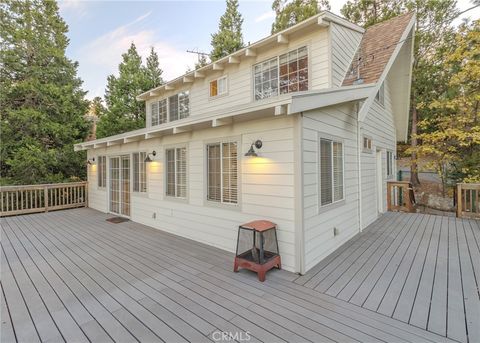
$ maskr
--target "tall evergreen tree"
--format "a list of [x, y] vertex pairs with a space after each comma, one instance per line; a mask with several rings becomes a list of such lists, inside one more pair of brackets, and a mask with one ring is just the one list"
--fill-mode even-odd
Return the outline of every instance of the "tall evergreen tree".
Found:
[[77, 63], [66, 58], [65, 51], [69, 42], [66, 36], [68, 27], [60, 16], [56, 2], [47, 0], [4, 0], [0, 6], [0, 92], [1, 167], [0, 171], [3, 182], [20, 183], [25, 184], [61, 181], [71, 178], [85, 178], [85, 154], [74, 153], [72, 144], [82, 141], [88, 133], [89, 125], [84, 118], [88, 104], [84, 98], [85, 93], [81, 88], [82, 81], [77, 77]]
[[446, 39], [451, 39], [453, 32], [451, 22], [457, 17], [459, 12], [456, 6], [456, 0], [402, 0], [395, 2], [388, 0], [351, 0], [341, 10], [342, 14], [349, 20], [365, 27], [384, 21], [400, 13], [416, 11], [416, 25], [414, 55], [414, 62], [412, 76], [411, 105], [411, 136], [412, 155], [411, 162], [411, 182], [415, 185], [419, 184], [416, 150], [417, 140], [417, 123], [424, 116], [431, 112], [425, 104], [434, 100], [437, 94], [445, 88], [445, 84], [438, 77], [438, 67], [441, 63], [442, 54], [436, 52], [442, 48]]
[[274, 0], [272, 4], [272, 9], [275, 11], [276, 17], [271, 30], [272, 34], [283, 30], [315, 15], [323, 10], [330, 10], [330, 5], [328, 0], [295, 0], [291, 1], [287, 0]]
[[215, 61], [240, 49], [244, 46], [243, 40], [242, 29], [243, 18], [238, 9], [239, 4], [237, 0], [226, 0], [226, 10], [220, 19], [219, 28], [218, 32], [212, 35], [211, 46], [212, 44], [212, 50], [210, 56], [211, 60]]
[[163, 83], [162, 74], [163, 72], [161, 68], [160, 68], [158, 55], [153, 47], [151, 47], [150, 54], [146, 60], [146, 64], [145, 68], [147, 79], [150, 81], [149, 88], [155, 88]]
[[[97, 127], [97, 137], [101, 138], [141, 128], [145, 125], [145, 103], [136, 100], [136, 96], [152, 88], [153, 79], [148, 74], [145, 67], [142, 64], [142, 59], [138, 52], [134, 43], [133, 42], [127, 52], [122, 55], [122, 61], [119, 65], [118, 69], [119, 73], [118, 77], [112, 75], [108, 76], [105, 96], [105, 100], [107, 108], [104, 115], [101, 116]], [[156, 75], [158, 78], [158, 71]]]

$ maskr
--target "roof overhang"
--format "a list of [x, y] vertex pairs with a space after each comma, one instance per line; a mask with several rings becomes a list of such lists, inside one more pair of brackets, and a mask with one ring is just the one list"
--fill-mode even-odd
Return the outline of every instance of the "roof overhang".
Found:
[[313, 91], [303, 93], [292, 96], [292, 100], [291, 109], [292, 113], [302, 112], [315, 109], [353, 101], [364, 100], [369, 97], [373, 89], [375, 88], [375, 84], [368, 84], [366, 85], [358, 85], [336, 88], [331, 88], [323, 90]]
[[208, 73], [214, 71], [223, 70], [226, 65], [240, 63], [241, 58], [255, 57], [261, 48], [268, 48], [273, 44], [283, 45], [289, 42], [289, 36], [298, 31], [306, 28], [312, 26], [326, 27], [331, 22], [344, 26], [361, 33], [366, 32], [363, 28], [344, 19], [328, 11], [324, 11], [320, 13], [284, 30], [260, 40], [248, 46], [218, 60], [203, 67], [187, 73], [139, 95], [135, 98], [140, 101], [145, 100], [162, 95], [164, 92], [177, 89], [181, 87], [185, 84], [191, 84], [197, 79], [204, 79]]

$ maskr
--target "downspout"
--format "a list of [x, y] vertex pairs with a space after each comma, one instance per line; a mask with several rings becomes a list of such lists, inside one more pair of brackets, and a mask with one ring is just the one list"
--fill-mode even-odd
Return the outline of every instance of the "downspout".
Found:
[[361, 123], [359, 119], [359, 110], [360, 106], [358, 100], [355, 104], [355, 110], [357, 118], [357, 151], [358, 173], [358, 216], [359, 228], [359, 232], [363, 232], [362, 206], [362, 181], [361, 164], [362, 142], [360, 130], [360, 125]]
[[304, 201], [303, 196], [304, 188], [303, 176], [304, 178], [303, 169], [303, 112], [302, 112], [295, 116], [294, 125], [294, 144], [295, 180], [294, 179], [295, 212], [295, 272], [303, 275], [305, 272], [305, 247], [304, 224]]

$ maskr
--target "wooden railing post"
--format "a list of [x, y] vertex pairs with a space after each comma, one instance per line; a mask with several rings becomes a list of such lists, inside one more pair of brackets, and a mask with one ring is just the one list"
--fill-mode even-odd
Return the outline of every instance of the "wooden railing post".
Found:
[[44, 186], [44, 198], [45, 212], [48, 212], [49, 207], [48, 202], [49, 202], [48, 191], [48, 186]]
[[408, 181], [387, 181], [387, 210], [392, 211], [415, 212], [415, 204], [412, 186]]
[[461, 184], [457, 184], [457, 204], [456, 213], [457, 217], [461, 217], [463, 207], [462, 194], [462, 186]]

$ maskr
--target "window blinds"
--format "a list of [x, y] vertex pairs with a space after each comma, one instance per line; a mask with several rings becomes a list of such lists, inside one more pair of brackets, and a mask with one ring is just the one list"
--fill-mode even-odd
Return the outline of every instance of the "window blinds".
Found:
[[238, 148], [236, 142], [226, 142], [207, 145], [208, 186], [207, 199], [212, 201], [235, 204], [238, 200]]
[[343, 143], [334, 141], [327, 139], [320, 139], [320, 164], [319, 168], [320, 182], [320, 202], [321, 206], [333, 203], [343, 199], [344, 195], [343, 175], [344, 171], [343, 150]]

